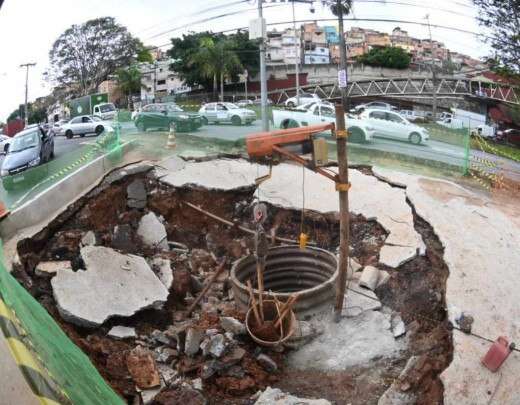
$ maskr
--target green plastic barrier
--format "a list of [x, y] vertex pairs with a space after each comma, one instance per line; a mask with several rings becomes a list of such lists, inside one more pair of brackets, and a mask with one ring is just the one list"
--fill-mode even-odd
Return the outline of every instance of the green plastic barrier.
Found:
[[[10, 345], [11, 350], [20, 354], [16, 359], [30, 387], [41, 402], [47, 404], [65, 403], [91, 405], [121, 405], [126, 404], [111, 388], [104, 380], [85, 354], [72, 342], [48, 313], [11, 275], [6, 269], [2, 249], [0, 249], [0, 326]], [[25, 346], [31, 350], [22, 350]], [[35, 359], [29, 359], [32, 353]]]

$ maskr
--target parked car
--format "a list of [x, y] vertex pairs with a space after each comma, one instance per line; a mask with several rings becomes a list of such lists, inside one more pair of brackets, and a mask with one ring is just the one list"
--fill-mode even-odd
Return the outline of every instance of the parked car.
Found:
[[12, 189], [16, 184], [25, 181], [25, 176], [24, 172], [28, 169], [32, 168], [47, 162], [54, 158], [54, 130], [45, 131], [42, 127], [32, 127], [17, 134], [11, 141], [7, 148], [7, 153], [2, 163], [0, 173], [4, 189], [8, 190]]
[[425, 122], [426, 120], [424, 117], [416, 114], [415, 111], [411, 110], [400, 110], [399, 113], [402, 117], [406, 118], [408, 121], [413, 122]]
[[247, 99], [242, 99], [244, 100], [240, 100], [235, 103], [237, 106], [243, 108], [249, 106], [254, 105], [254, 104], [253, 100]]
[[368, 109], [381, 109], [393, 111], [398, 109], [396, 107], [390, 104], [385, 102], [374, 101], [372, 102], [366, 103], [358, 105], [352, 109], [351, 108], [350, 112], [357, 113], [361, 113], [363, 110]]
[[135, 117], [134, 123], [139, 130], [143, 132], [150, 128], [155, 129], [174, 129], [180, 132], [188, 132], [198, 130], [203, 124], [203, 120], [200, 114], [187, 112], [174, 103], [157, 103], [145, 105]]
[[301, 111], [306, 111], [308, 110], [315, 105], [326, 105], [330, 106], [334, 108], [334, 104], [325, 100], [321, 100], [319, 101], [314, 101], [295, 107], [296, 110]]
[[[256, 97], [253, 101], [252, 99], [252, 104], [255, 105], [260, 106], [261, 104], [261, 99], [260, 97]], [[273, 103], [273, 101], [269, 98], [267, 98], [267, 105], [272, 105]]]
[[322, 101], [320, 97], [316, 94], [301, 92], [298, 98], [295, 96], [290, 98], [285, 101], [285, 106], [290, 108], [294, 108], [300, 105], [306, 104], [312, 102], [320, 102]]
[[[318, 103], [311, 103], [310, 107], [306, 110], [296, 109], [298, 110], [273, 110], [273, 116], [274, 126], [284, 129], [295, 127], [305, 126], [326, 123], [335, 123], [336, 118], [334, 107], [328, 104]], [[371, 140], [373, 135], [373, 129], [357, 118], [352, 117], [348, 117], [347, 124], [347, 128], [350, 133], [349, 140], [353, 142], [366, 142]]]
[[213, 123], [217, 124], [222, 123], [230, 123], [234, 125], [250, 124], [256, 120], [257, 118], [255, 111], [249, 109], [241, 108], [232, 103], [224, 102], [220, 102], [216, 103], [210, 103], [206, 104], [200, 108], [199, 113], [202, 117], [204, 124]]
[[419, 144], [423, 143], [429, 139], [429, 134], [427, 130], [410, 122], [398, 113], [384, 109], [367, 109], [358, 115], [360, 120], [366, 123], [366, 125], [373, 129], [375, 137], [376, 136], [395, 139], [406, 140], [414, 144]]
[[63, 124], [59, 129], [58, 135], [65, 135], [69, 139], [73, 138], [74, 135], [78, 135], [83, 138], [87, 134], [94, 134], [97, 136], [101, 134], [105, 130], [109, 132], [114, 131], [114, 122], [104, 121], [99, 118], [100, 117], [85, 115], [73, 118], [67, 123]]

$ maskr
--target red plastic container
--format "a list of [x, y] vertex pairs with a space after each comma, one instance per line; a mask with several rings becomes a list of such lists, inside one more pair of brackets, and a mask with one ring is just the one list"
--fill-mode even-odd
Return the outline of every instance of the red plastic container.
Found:
[[493, 372], [496, 372], [507, 358], [511, 352], [511, 349], [507, 338], [500, 336], [493, 344], [488, 351], [481, 361], [483, 365]]

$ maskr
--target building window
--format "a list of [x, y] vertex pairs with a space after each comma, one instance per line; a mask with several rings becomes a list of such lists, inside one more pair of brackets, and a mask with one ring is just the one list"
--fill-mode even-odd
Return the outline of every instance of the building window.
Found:
[[158, 80], [157, 83], [158, 85], [162, 85], [166, 84], [166, 80]]

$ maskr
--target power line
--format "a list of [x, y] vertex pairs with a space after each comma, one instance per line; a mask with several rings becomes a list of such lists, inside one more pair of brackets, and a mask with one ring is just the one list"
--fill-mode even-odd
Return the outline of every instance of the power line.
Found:
[[467, 14], [447, 9], [438, 7], [426, 6], [418, 4], [407, 2], [396, 1], [376, 0], [356, 0], [356, 3], [372, 3], [391, 4], [398, 5], [415, 7], [419, 8], [435, 10], [444, 12], [464, 17], [469, 18], [474, 18], [474, 16]]
[[158, 24], [155, 24], [143, 29], [137, 33], [143, 33], [159, 26], [168, 22], [174, 21], [180, 18], [187, 18], [191, 17], [198, 16], [207, 12], [216, 10], [248, 2], [248, 0], [238, 0], [235, 1], [210, 7], [188, 14], [180, 16], [178, 16], [173, 19], [164, 20], [164, 21]]

